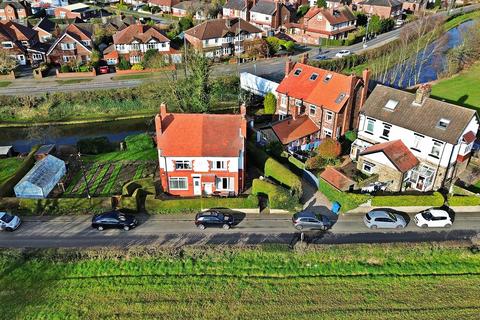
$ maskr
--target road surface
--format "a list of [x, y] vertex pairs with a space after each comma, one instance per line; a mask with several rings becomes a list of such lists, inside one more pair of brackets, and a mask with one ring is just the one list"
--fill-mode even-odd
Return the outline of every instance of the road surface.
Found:
[[[153, 216], [139, 215], [140, 224], [137, 228], [129, 231], [119, 230], [111, 230], [99, 231], [90, 227], [91, 216], [26, 217], [20, 228], [12, 233], [6, 232], [0, 233], [0, 247], [85, 247], [108, 246], [160, 245], [167, 246], [218, 244], [240, 245], [269, 243], [292, 244], [299, 240], [300, 232], [293, 228], [290, 215], [274, 214], [270, 215], [246, 214], [235, 212], [239, 224], [229, 230], [217, 229], [208, 229], [201, 231], [194, 226], [194, 215], [157, 215]], [[455, 221], [452, 227], [448, 229], [420, 229], [411, 221], [404, 230], [371, 230], [365, 227], [362, 220], [363, 214], [349, 214], [341, 215], [332, 228], [328, 232], [314, 231], [304, 232], [306, 242], [320, 244], [348, 243], [401, 242], [410, 242], [456, 240], [468, 239], [480, 232], [480, 213], [456, 213]]]

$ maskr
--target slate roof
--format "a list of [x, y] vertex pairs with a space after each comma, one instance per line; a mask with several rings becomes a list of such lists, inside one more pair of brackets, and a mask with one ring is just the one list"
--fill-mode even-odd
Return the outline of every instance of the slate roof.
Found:
[[367, 0], [360, 3], [363, 5], [377, 6], [388, 7], [395, 7], [402, 6], [402, 2], [401, 2], [397, 0]]
[[381, 152], [383, 152], [385, 155], [400, 172], [404, 173], [410, 170], [415, 167], [419, 164], [418, 160], [410, 150], [401, 140], [395, 140], [391, 141], [382, 143], [371, 146], [365, 149], [360, 155], [366, 155]]
[[244, 148], [244, 137], [246, 134], [246, 121], [242, 115], [212, 114], [165, 113], [167, 114], [157, 116], [156, 121], [161, 121], [162, 132], [157, 132], [157, 148], [162, 151], [162, 156], [208, 157], [238, 157], [240, 153]]
[[[361, 110], [366, 116], [386, 122], [430, 137], [438, 140], [453, 144], [457, 144], [461, 138], [465, 129], [473, 117], [477, 117], [476, 111], [431, 98], [426, 98], [422, 105], [413, 104], [415, 98], [415, 94], [381, 85], [377, 85], [371, 93]], [[394, 110], [387, 109], [385, 106], [389, 100], [399, 101]], [[437, 125], [441, 119], [445, 119], [450, 121], [446, 129], [443, 129]]]
[[123, 44], [130, 43], [134, 40], [137, 40], [142, 43], [145, 43], [154, 38], [161, 42], [169, 42], [170, 40], [154, 27], [140, 24], [133, 24], [120, 31], [116, 32], [113, 36], [113, 42], [116, 44]]
[[[261, 33], [262, 31], [258, 28], [243, 19], [235, 18], [229, 19], [218, 19], [208, 20], [198, 25], [193, 27], [185, 32], [186, 34], [202, 40], [216, 38], [222, 38], [228, 34], [233, 34], [237, 35], [240, 28], [240, 32], [253, 33]], [[230, 22], [230, 26], [227, 25], [227, 22]]]
[[39, 28], [47, 32], [51, 33], [55, 30], [56, 24], [46, 17], [44, 17], [39, 21], [35, 27], [38, 28]]
[[251, 8], [251, 10], [249, 11], [268, 15], [272, 15], [275, 13], [276, 9], [276, 5], [274, 1], [264, 0], [262, 2], [262, 0], [258, 2]]
[[6, 6], [9, 5], [13, 7], [18, 10], [21, 9], [25, 9], [25, 6], [19, 2], [15, 1], [4, 1], [0, 3], [0, 9], [5, 9]]
[[224, 8], [238, 10], [242, 11], [243, 10], [246, 8], [246, 1], [244, 0], [228, 0], [223, 7]]
[[281, 142], [284, 145], [294, 141], [298, 139], [313, 134], [321, 129], [306, 115], [297, 117], [296, 119], [286, 119], [278, 122], [272, 125], [273, 130]]
[[[314, 67], [306, 64], [296, 63], [287, 77], [283, 79], [277, 89], [277, 92], [296, 98], [317, 106], [323, 106], [332, 111], [338, 113], [349, 99], [351, 93], [352, 81], [356, 81], [356, 77], [352, 76], [348, 76], [330, 71]], [[318, 75], [315, 80], [310, 80], [313, 73]], [[294, 75], [297, 70], [302, 70], [298, 76]], [[326, 81], [328, 76], [331, 76], [330, 80]]]
[[0, 26], [3, 32], [8, 34], [15, 41], [26, 41], [36, 36], [36, 31], [35, 31], [31, 28], [25, 26], [21, 24], [8, 20], [10, 21], [1, 21]]
[[346, 22], [353, 21], [357, 19], [351, 10], [346, 6], [343, 7], [332, 9], [314, 7], [309, 10], [303, 19], [309, 20], [313, 18], [319, 14], [322, 14], [329, 23], [333, 25]]

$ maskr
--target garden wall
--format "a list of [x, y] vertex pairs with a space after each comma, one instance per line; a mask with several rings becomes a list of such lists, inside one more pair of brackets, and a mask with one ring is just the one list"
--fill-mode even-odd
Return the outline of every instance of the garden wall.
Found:
[[4, 75], [0, 75], [0, 80], [14, 80], [16, 77], [15, 73], [12, 69], [12, 71], [10, 71], [10, 73]]
[[96, 75], [96, 70], [94, 69], [90, 72], [69, 72], [61, 73], [57, 68], [56, 70], [56, 77], [59, 78], [78, 78], [95, 77]]

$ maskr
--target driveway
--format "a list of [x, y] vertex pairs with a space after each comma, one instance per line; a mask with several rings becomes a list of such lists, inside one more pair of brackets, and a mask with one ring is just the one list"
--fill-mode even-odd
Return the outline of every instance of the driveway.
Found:
[[[269, 243], [290, 244], [300, 240], [300, 233], [292, 227], [290, 215], [280, 214], [263, 215], [238, 213], [241, 217], [239, 224], [230, 230], [216, 229], [208, 229], [201, 231], [194, 227], [194, 214], [168, 215], [139, 215], [140, 224], [137, 228], [127, 232], [122, 230], [107, 230], [101, 232], [91, 228], [90, 223], [91, 216], [26, 217], [21, 227], [13, 233], [4, 232], [0, 233], [0, 247], [80, 247], [148, 245], [153, 244], [167, 246], [221, 244], [240, 245]], [[456, 212], [454, 225], [449, 229], [420, 229], [411, 222], [404, 230], [370, 230], [365, 227], [362, 220], [363, 214], [346, 214], [339, 217], [332, 229], [326, 232], [308, 231], [304, 233], [305, 240], [311, 243], [325, 244], [342, 243], [406, 242], [457, 240], [467, 239], [480, 232], [480, 212], [468, 213]], [[325, 207], [317, 206], [316, 210], [327, 212]]]

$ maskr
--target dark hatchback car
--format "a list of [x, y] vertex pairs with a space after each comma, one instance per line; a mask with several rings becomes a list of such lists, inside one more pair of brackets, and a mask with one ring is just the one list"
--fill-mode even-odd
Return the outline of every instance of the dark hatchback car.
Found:
[[137, 227], [138, 223], [137, 219], [132, 215], [126, 214], [119, 211], [112, 211], [96, 215], [92, 219], [92, 227], [97, 229], [101, 231], [108, 228], [119, 228], [123, 229], [127, 231], [131, 229]]
[[332, 226], [331, 221], [326, 216], [307, 211], [303, 211], [294, 214], [292, 218], [292, 222], [296, 229], [300, 230], [307, 229], [313, 229], [326, 230]]
[[231, 228], [234, 223], [234, 219], [232, 215], [223, 213], [217, 210], [208, 210], [203, 212], [198, 213], [195, 218], [195, 224], [198, 228], [203, 230], [207, 227], [220, 227], [227, 230]]

